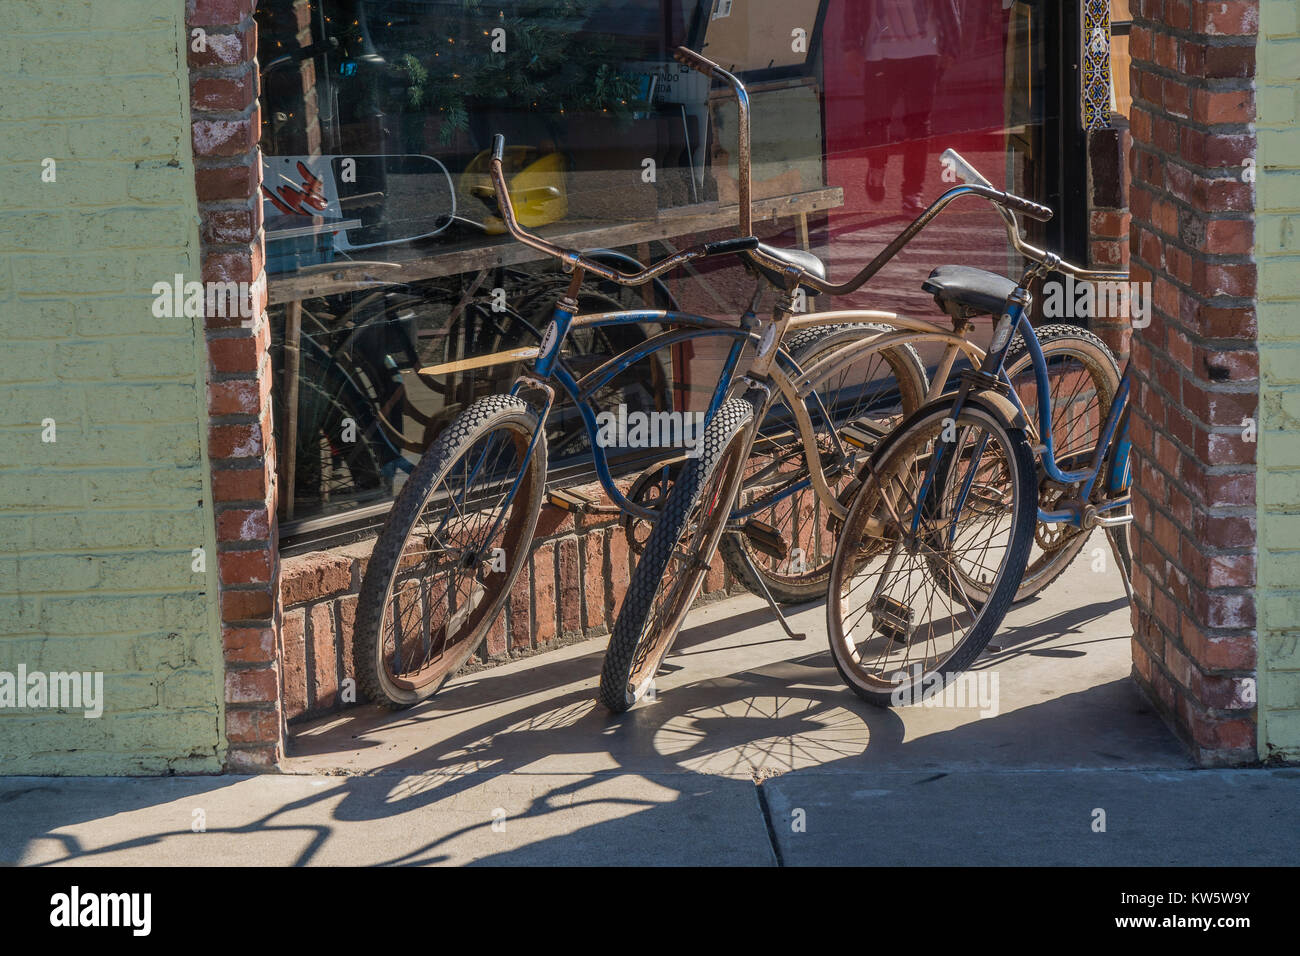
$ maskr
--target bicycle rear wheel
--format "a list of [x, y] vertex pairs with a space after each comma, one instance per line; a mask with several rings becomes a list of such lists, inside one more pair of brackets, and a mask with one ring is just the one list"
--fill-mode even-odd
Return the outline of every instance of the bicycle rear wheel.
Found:
[[[889, 706], [917, 700], [938, 674], [943, 682], [969, 666], [995, 633], [1011, 603], [1032, 542], [1036, 511], [1033, 453], [1023, 432], [1009, 427], [972, 400], [954, 422], [950, 400], [923, 407], [882, 443], [872, 457], [863, 484], [855, 494], [831, 564], [827, 613], [829, 646], [838, 671], [854, 693], [875, 704]], [[988, 598], [978, 601], [964, 592], [963, 581], [984, 579]], [[928, 487], [925, 481], [935, 454], [942, 461]]]
[[[1120, 372], [1111, 352], [1097, 336], [1079, 327], [1059, 324], [1046, 326], [1036, 330], [1046, 363], [1049, 396], [1051, 401], [1054, 454], [1057, 462], [1064, 470], [1081, 470], [1089, 467], [1120, 383]], [[1090, 538], [1090, 531], [1064, 523], [1039, 523], [1035, 530], [1035, 540], [1015, 601], [1022, 601], [1047, 587], [1068, 568]], [[1038, 385], [1024, 338], [1018, 335], [1008, 350], [1005, 365], [1009, 377], [1027, 411], [1033, 416], [1037, 409]], [[1040, 467], [1038, 485], [1040, 506], [1049, 511], [1058, 507], [1060, 501], [1078, 490], [1050, 481]], [[1104, 492], [1104, 479], [1094, 489], [1095, 496]]]
[[[513, 396], [499, 395], [481, 399], [455, 419], [425, 454], [393, 506], [367, 567], [358, 603], [354, 655], [359, 686], [373, 702], [389, 708], [404, 708], [426, 699], [475, 652], [504, 605], [511, 586], [528, 555], [541, 506], [547, 463], [546, 443], [536, 416], [526, 403]], [[527, 451], [534, 435], [538, 438], [530, 456]]]
[[[762, 550], [742, 531], [727, 532], [719, 548], [730, 570], [752, 593], [762, 593], [759, 581], [778, 602], [796, 604], [818, 599], [825, 594], [835, 537], [826, 526], [830, 516], [812, 486], [789, 490], [809, 478], [809, 461], [784, 395], [776, 391], [764, 411], [758, 437], [748, 459], [738, 507], [751, 507], [770, 501], [768, 506], [755, 509], [747, 518], [769, 527], [781, 546]], [[831, 421], [821, 421], [820, 408], [812, 417], [822, 463], [829, 460], [834, 448], [828, 430], [866, 418], [884, 433], [924, 403], [928, 381], [922, 360], [910, 344], [879, 349], [864, 341], [895, 330], [875, 322], [809, 328], [792, 337], [786, 349], [801, 369], [809, 370], [817, 361], [855, 342], [864, 342], [860, 357], [811, 384]], [[839, 492], [855, 478], [852, 463], [847, 461], [838, 471], [826, 474], [832, 491]]]
[[704, 433], [698, 456], [688, 459], [667, 497], [635, 569], [604, 658], [598, 694], [599, 701], [613, 713], [622, 713], [634, 705], [646, 692], [701, 587], [726, 524], [743, 475], [748, 431], [756, 414], [752, 404], [742, 399], [724, 403]]

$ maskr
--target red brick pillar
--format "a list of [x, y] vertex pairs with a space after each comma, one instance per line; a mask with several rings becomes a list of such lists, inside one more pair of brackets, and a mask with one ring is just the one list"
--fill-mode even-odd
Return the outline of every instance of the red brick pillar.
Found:
[[[1123, 270], [1130, 266], [1129, 170], [1130, 140], [1127, 125], [1092, 131], [1088, 136], [1089, 221], [1089, 266], [1099, 270]], [[1105, 341], [1122, 364], [1129, 354], [1131, 334], [1130, 322], [1124, 314], [1110, 315], [1107, 310], [1097, 310], [1087, 325]]]
[[1134, 496], [1135, 597], [1133, 650], [1135, 678], [1203, 765], [1233, 764], [1255, 760], [1255, 446], [1249, 424], [1256, 416], [1258, 384], [1253, 259], [1253, 74], [1258, 9], [1255, 0], [1134, 0], [1132, 39], [1132, 278], [1155, 286], [1151, 325], [1133, 332], [1132, 351], [1137, 380], [1132, 428], [1136, 492]]
[[275, 513], [275, 455], [271, 423], [271, 367], [260, 197], [258, 78], [254, 0], [187, 0], [187, 19], [193, 139], [199, 207], [203, 282], [248, 282], [250, 293], [240, 315], [207, 315], [209, 441], [218, 550], [226, 706], [227, 765], [231, 770], [273, 768], [283, 753], [278, 637], [280, 615]]

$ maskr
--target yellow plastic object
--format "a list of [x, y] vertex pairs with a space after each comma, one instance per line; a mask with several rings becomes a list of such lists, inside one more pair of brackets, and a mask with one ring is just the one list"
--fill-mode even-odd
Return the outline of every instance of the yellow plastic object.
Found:
[[[567, 196], [565, 182], [568, 165], [562, 153], [556, 152], [541, 155], [536, 148], [527, 146], [509, 146], [503, 157], [503, 168], [506, 175], [510, 197], [518, 222], [525, 227], [532, 228], [560, 221], [567, 215]], [[464, 175], [470, 194], [483, 201], [490, 211], [485, 217], [483, 225], [487, 234], [501, 234], [507, 230], [497, 211], [494, 188], [489, 173], [490, 151], [484, 150], [467, 165]]]

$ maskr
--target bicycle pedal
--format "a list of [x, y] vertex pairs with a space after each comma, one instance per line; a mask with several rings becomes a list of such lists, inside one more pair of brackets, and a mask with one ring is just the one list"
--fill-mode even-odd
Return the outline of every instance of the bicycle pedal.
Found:
[[855, 447], [869, 452], [873, 450], [880, 441], [888, 435], [888, 430], [872, 420], [864, 418], [848, 423], [839, 430], [839, 435], [844, 442]]
[[1110, 528], [1123, 527], [1133, 523], [1134, 516], [1131, 510], [1126, 512], [1112, 513], [1097, 516], [1094, 520], [1096, 525], [1105, 528]]
[[750, 519], [742, 526], [741, 531], [754, 549], [770, 557], [783, 561], [788, 555], [788, 545], [778, 529], [771, 525], [756, 519]]
[[574, 513], [583, 513], [591, 510], [597, 505], [597, 501], [578, 492], [567, 489], [554, 489], [547, 492], [547, 501], [552, 505], [566, 511]]
[[872, 604], [873, 629], [882, 635], [891, 639], [894, 643], [906, 645], [915, 627], [913, 620], [913, 610], [902, 602], [881, 594]]

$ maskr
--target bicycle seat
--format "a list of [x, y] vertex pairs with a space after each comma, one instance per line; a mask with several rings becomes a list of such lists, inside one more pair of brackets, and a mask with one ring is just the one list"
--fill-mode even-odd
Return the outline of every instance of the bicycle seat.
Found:
[[[822, 280], [826, 280], [826, 268], [823, 262], [813, 253], [795, 249], [783, 249], [760, 243], [758, 249], [768, 256], [777, 259], [786, 264], [800, 269]], [[747, 264], [779, 290], [786, 288], [780, 271], [769, 267], [746, 254]], [[820, 291], [804, 286], [805, 293], [809, 295], [817, 295]]]
[[958, 265], [944, 265], [933, 270], [928, 278], [922, 285], [923, 290], [934, 295], [940, 306], [945, 312], [949, 312], [949, 303], [962, 307], [962, 316], [985, 314], [1000, 315], [1004, 309], [1008, 298], [1017, 286], [1015, 282], [1000, 275], [977, 268]]

